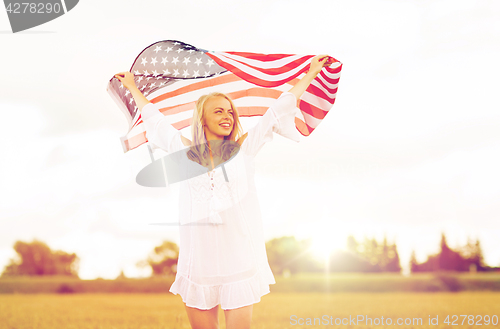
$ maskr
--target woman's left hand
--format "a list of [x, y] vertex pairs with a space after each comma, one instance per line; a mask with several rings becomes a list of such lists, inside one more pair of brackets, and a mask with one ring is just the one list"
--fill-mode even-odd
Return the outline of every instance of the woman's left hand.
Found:
[[321, 71], [323, 67], [328, 66], [335, 62], [334, 58], [328, 55], [324, 54], [325, 55], [320, 55], [313, 57], [310, 64], [309, 71], [292, 89], [288, 92], [295, 94], [297, 100], [299, 100], [303, 93], [309, 86], [312, 81], [316, 78], [317, 74]]
[[328, 66], [330, 66], [334, 61], [334, 59], [330, 56], [326, 54], [322, 54], [324, 55], [318, 55], [314, 57], [311, 61], [309, 72], [311, 72], [315, 74], [316, 75], [321, 71], [323, 67]]

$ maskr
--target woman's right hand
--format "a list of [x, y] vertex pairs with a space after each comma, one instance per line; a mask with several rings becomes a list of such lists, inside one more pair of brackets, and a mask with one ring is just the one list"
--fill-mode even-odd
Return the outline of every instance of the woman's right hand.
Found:
[[114, 77], [118, 79], [124, 86], [126, 88], [130, 90], [132, 88], [136, 87], [134, 76], [131, 72], [125, 71], [127, 72], [122, 72], [114, 75]]
[[134, 76], [133, 74], [127, 71], [128, 72], [122, 72], [114, 75], [114, 77], [118, 79], [123, 85], [123, 86], [129, 90], [134, 100], [136, 105], [141, 112], [142, 108], [147, 104], [150, 103], [149, 101], [141, 92], [137, 87], [135, 83]]

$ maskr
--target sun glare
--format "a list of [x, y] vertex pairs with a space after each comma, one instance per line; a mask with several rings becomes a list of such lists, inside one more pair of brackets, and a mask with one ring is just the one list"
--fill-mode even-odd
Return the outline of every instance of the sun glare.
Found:
[[314, 255], [322, 259], [326, 259], [333, 251], [338, 250], [345, 249], [346, 239], [344, 236], [337, 231], [335, 231], [335, 228], [327, 229], [326, 228], [323, 230], [318, 230], [312, 237], [312, 241], [311, 250]]
[[312, 224], [310, 223], [306, 226], [297, 227], [297, 234], [295, 234], [296, 238], [302, 239], [303, 238], [311, 238], [311, 245], [310, 250], [312, 254], [319, 259], [326, 260], [330, 254], [336, 250], [345, 250], [348, 234], [339, 222], [330, 218], [326, 219], [326, 218]]

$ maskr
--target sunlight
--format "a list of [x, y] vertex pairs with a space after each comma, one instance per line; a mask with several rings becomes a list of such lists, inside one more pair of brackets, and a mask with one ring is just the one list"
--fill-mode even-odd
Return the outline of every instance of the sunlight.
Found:
[[322, 222], [317, 226], [317, 230], [315, 232], [312, 236], [313, 239], [312, 242], [311, 250], [314, 255], [321, 259], [327, 259], [328, 257], [333, 251], [345, 249], [345, 247], [347, 236], [344, 236], [344, 234], [336, 225], [332, 225], [332, 222], [328, 223]]
[[298, 239], [303, 239], [312, 238], [312, 244], [310, 249], [313, 255], [319, 259], [326, 261], [331, 253], [336, 250], [345, 250], [348, 236], [347, 227], [339, 220], [334, 219], [327, 215], [326, 211], [324, 210], [320, 220], [310, 223], [301, 223], [295, 227], [295, 232], [294, 236]]

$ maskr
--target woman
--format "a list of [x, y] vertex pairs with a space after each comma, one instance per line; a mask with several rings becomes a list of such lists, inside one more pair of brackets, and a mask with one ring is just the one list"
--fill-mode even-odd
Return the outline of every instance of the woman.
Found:
[[[289, 92], [284, 92], [251, 129], [241, 136], [241, 127], [237, 110], [228, 96], [218, 93], [202, 96], [197, 102], [192, 121], [192, 141], [182, 136], [179, 130], [168, 124], [158, 109], [144, 97], [135, 84], [133, 75], [128, 71], [114, 75], [132, 94], [145, 124], [147, 140], [169, 153], [189, 148], [185, 156], [210, 170], [207, 175], [201, 175], [180, 183], [180, 213], [181, 221], [180, 230], [180, 250], [176, 278], [169, 291], [181, 295], [192, 329], [219, 328], [218, 317], [218, 305], [225, 311], [226, 329], [241, 329], [250, 328], [253, 304], [259, 302], [261, 296], [269, 293], [269, 284], [276, 283], [267, 261], [261, 216], [253, 176], [253, 159], [264, 144], [272, 139], [272, 133], [286, 126], [295, 128], [294, 122], [296, 102], [324, 66], [329, 66], [334, 60], [327, 55], [320, 55], [313, 58], [307, 73]], [[224, 143], [224, 141], [236, 142], [241, 150], [226, 163], [227, 177], [217, 165], [225, 161], [235, 154], [234, 143]]]

